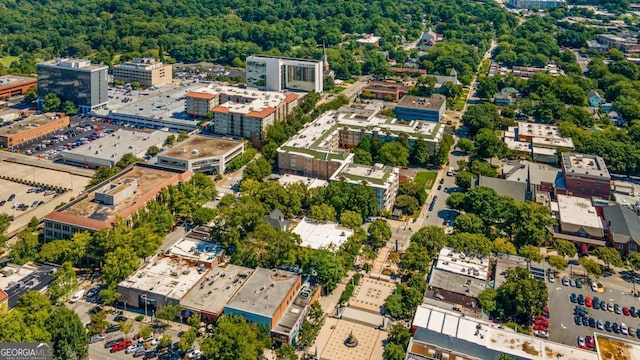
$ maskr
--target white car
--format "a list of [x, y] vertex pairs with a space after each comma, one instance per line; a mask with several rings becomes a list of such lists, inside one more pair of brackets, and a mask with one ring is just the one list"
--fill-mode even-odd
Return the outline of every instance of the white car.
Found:
[[188, 358], [191, 360], [195, 359], [199, 359], [202, 355], [202, 353], [198, 350], [196, 350], [190, 353], [189, 352]]
[[621, 323], [620, 326], [621, 331], [623, 335], [627, 335], [629, 334], [627, 325], [625, 323]]
[[159, 344], [159, 339], [155, 338], [151, 340], [150, 344], [151, 346], [155, 346]]
[[548, 275], [548, 279], [549, 283], [555, 283], [555, 277], [553, 273], [549, 273]]
[[597, 292], [598, 290], [598, 288], [597, 283], [593, 282], [592, 281], [591, 286], [592, 291]]
[[127, 354], [134, 353], [137, 349], [141, 347], [141, 346], [137, 344], [133, 344], [126, 348], [125, 353]]
[[74, 303], [78, 301], [83, 298], [85, 291], [83, 290], [79, 290], [81, 291], [76, 292], [72, 297], [70, 301], [72, 303]]

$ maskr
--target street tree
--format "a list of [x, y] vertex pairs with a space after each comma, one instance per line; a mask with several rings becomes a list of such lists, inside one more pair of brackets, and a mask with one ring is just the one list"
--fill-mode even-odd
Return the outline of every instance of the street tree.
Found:
[[474, 184], [476, 177], [473, 173], [465, 171], [461, 171], [456, 174], [455, 179], [455, 184], [460, 187], [466, 190], [470, 189]]
[[568, 265], [568, 264], [567, 260], [563, 257], [558, 255], [553, 255], [549, 257], [548, 261], [550, 266], [554, 267], [556, 269], [561, 271], [565, 269]]
[[163, 320], [169, 321], [173, 321], [179, 316], [181, 308], [180, 308], [179, 304], [166, 304], [166, 305], [157, 310], [155, 314], [156, 318]]
[[172, 344], [172, 339], [171, 335], [164, 333], [166, 334], [163, 334], [159, 341], [159, 344], [161, 348], [167, 347]]
[[485, 313], [489, 315], [493, 313], [497, 308], [496, 297], [497, 299], [497, 290], [491, 288], [487, 288], [478, 294], [478, 300], [480, 307]]
[[542, 261], [543, 257], [540, 253], [540, 248], [532, 245], [524, 245], [518, 249], [518, 255], [519, 255], [526, 258], [532, 260], [530, 261], [538, 262]]
[[340, 223], [344, 226], [351, 229], [355, 229], [359, 227], [363, 224], [363, 220], [361, 215], [359, 213], [349, 210], [345, 210], [340, 216]]
[[155, 156], [156, 155], [160, 152], [160, 148], [158, 146], [154, 145], [153, 145], [148, 148], [146, 153], [151, 156]]
[[533, 202], [527, 202], [517, 201], [507, 208], [508, 209], [505, 222], [505, 230], [510, 235], [513, 242], [517, 247], [525, 245], [530, 245], [539, 246], [551, 239], [551, 232], [549, 229], [556, 223], [554, 218], [551, 217], [550, 208]]
[[409, 247], [405, 252], [400, 255], [399, 267], [405, 272], [423, 272], [427, 270], [431, 260], [429, 252], [425, 248], [420, 246], [416, 243], [410, 243]]
[[448, 242], [448, 246], [459, 252], [463, 252], [484, 255], [489, 255], [492, 248], [492, 242], [481, 233], [466, 233], [459, 233], [449, 236]]
[[466, 153], [470, 153], [474, 148], [474, 143], [472, 140], [465, 138], [460, 138], [458, 141], [457, 146], [462, 152]]
[[403, 214], [408, 215], [412, 214], [419, 208], [419, 204], [417, 199], [408, 195], [397, 195], [394, 205], [394, 208], [401, 210]]
[[334, 208], [330, 205], [326, 204], [321, 204], [319, 205], [315, 205], [311, 206], [310, 211], [310, 217], [317, 220], [322, 221], [335, 221], [336, 217], [336, 212]]
[[464, 213], [456, 216], [454, 223], [454, 228], [457, 233], [463, 233], [480, 234], [485, 231], [485, 227], [482, 219], [478, 216], [472, 213]]
[[78, 315], [72, 310], [62, 307], [57, 307], [50, 315], [46, 323], [45, 329], [51, 334], [51, 341], [53, 344], [53, 359], [57, 360], [86, 359], [88, 356], [89, 337]]
[[153, 328], [150, 326], [148, 325], [143, 327], [138, 331], [137, 336], [143, 339], [146, 339], [153, 335]]
[[120, 331], [125, 335], [125, 339], [127, 339], [129, 334], [133, 328], [133, 321], [121, 321], [118, 323], [120, 327]]
[[409, 150], [400, 143], [398, 142], [390, 142], [383, 144], [379, 152], [379, 162], [380, 162], [386, 165], [395, 166], [407, 166], [409, 161]]
[[576, 255], [577, 251], [576, 247], [574, 243], [570, 241], [561, 239], [555, 239], [553, 243], [553, 248], [557, 251], [558, 255], [562, 256], [563, 257], [573, 257]]
[[623, 262], [621, 258], [620, 253], [615, 249], [610, 247], [606, 247], [602, 246], [604, 247], [599, 247], [594, 251], [594, 255], [599, 259], [604, 262], [608, 269], [612, 265], [618, 267], [623, 266]]
[[516, 249], [512, 242], [505, 238], [496, 238], [493, 242], [493, 251], [503, 254], [515, 255], [517, 254]]
[[492, 104], [481, 104], [472, 106], [467, 109], [462, 118], [463, 123], [469, 127], [470, 136], [475, 136], [479, 129], [486, 129], [491, 130], [495, 129], [500, 120], [500, 116], [498, 111], [498, 107]]
[[291, 344], [285, 343], [276, 350], [276, 360], [298, 360], [299, 358], [297, 354], [296, 353], [295, 349]]
[[454, 192], [448, 197], [446, 201], [446, 205], [450, 208], [455, 209], [461, 209], [464, 201], [466, 197], [464, 193], [460, 192]]
[[445, 233], [443, 228], [436, 226], [427, 226], [420, 229], [416, 233], [411, 236], [410, 240], [410, 244], [415, 244], [421, 248], [425, 249], [429, 255], [434, 256], [446, 245], [447, 241], [447, 236]]
[[369, 226], [367, 230], [368, 235], [366, 243], [372, 247], [372, 248], [377, 250], [382, 247], [391, 239], [392, 233], [391, 229], [387, 221], [380, 219], [375, 219]]
[[49, 286], [48, 290], [51, 297], [54, 302], [60, 301], [64, 302], [68, 301], [71, 295], [77, 286], [78, 283], [75, 270], [70, 262], [64, 262], [60, 268], [58, 268], [54, 274], [54, 279]]
[[52, 93], [49, 93], [45, 95], [44, 100], [41, 107], [42, 112], [54, 112], [59, 110], [62, 104], [61, 100], [56, 94]]
[[634, 253], [630, 255], [629, 255], [627, 259], [630, 265], [636, 270], [640, 270], [640, 253]]
[[189, 136], [187, 132], [183, 130], [181, 130], [178, 135], [177, 138], [177, 142], [181, 142], [187, 139]]
[[242, 317], [233, 315], [223, 315], [217, 322], [210, 336], [201, 342], [201, 350], [205, 358], [223, 360], [254, 360], [260, 357], [264, 348], [268, 348], [270, 345], [269, 337], [264, 334], [265, 330], [257, 325], [248, 323]]
[[581, 264], [585, 270], [589, 274], [593, 276], [597, 279], [601, 276], [603, 272], [601, 266], [595, 261], [587, 257], [583, 257], [579, 259], [580, 266]]
[[411, 150], [410, 163], [420, 166], [424, 166], [428, 164], [431, 155], [430, 151], [429, 146], [426, 141], [419, 140], [415, 140], [413, 148]]
[[505, 157], [508, 153], [508, 149], [506, 145], [494, 130], [486, 128], [480, 128], [475, 138], [475, 152], [479, 158], [490, 158], [494, 157], [501, 158]]
[[176, 136], [174, 135], [169, 135], [165, 140], [164, 144], [170, 146], [176, 143]]
[[346, 275], [346, 271], [338, 258], [331, 252], [325, 249], [319, 249], [309, 253], [303, 263], [303, 269], [305, 273], [309, 274], [320, 282], [329, 292], [333, 290], [340, 280]]
[[179, 345], [180, 350], [185, 351], [186, 351], [190, 348], [191, 348], [196, 339], [197, 335], [196, 331], [192, 328], [191, 328], [181, 334], [180, 338]]
[[68, 100], [62, 104], [62, 110], [66, 116], [73, 116], [77, 114], [78, 110], [76, 106], [72, 101]]
[[496, 311], [500, 314], [502, 318], [513, 318], [521, 324], [528, 324], [532, 316], [536, 314], [540, 314], [542, 310], [546, 305], [548, 300], [548, 292], [546, 284], [542, 281], [537, 280], [533, 278], [528, 270], [524, 268], [517, 267], [505, 270], [505, 282], [497, 289], [496, 304]]
[[119, 247], [106, 255], [102, 272], [102, 278], [107, 286], [114, 286], [126, 278], [136, 270], [139, 265], [139, 261], [134, 250], [130, 246], [126, 245], [125, 246]]

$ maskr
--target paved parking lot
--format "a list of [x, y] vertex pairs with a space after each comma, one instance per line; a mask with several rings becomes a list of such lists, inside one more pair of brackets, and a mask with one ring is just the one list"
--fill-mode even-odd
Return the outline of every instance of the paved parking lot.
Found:
[[[123, 351], [114, 353], [110, 353], [110, 349], [104, 347], [105, 342], [124, 336], [122, 332], [118, 331], [110, 334], [105, 334], [106, 339], [89, 345], [89, 356], [91, 360], [118, 360], [133, 359], [132, 354], [127, 354]], [[89, 303], [83, 299], [73, 304], [67, 304], [67, 307], [75, 311], [79, 316], [82, 323], [86, 324], [90, 322], [90, 318], [89, 311], [97, 304]], [[178, 331], [187, 329], [187, 327], [180, 328], [180, 325], [175, 325], [174, 328], [166, 329], [163, 334], [167, 334], [172, 337], [172, 342], [179, 342]], [[134, 326], [128, 336], [131, 338], [146, 324], [134, 321]], [[139, 314], [127, 311], [124, 315], [132, 321]], [[110, 323], [114, 323], [113, 318], [116, 316], [113, 314], [108, 314], [107, 319]], [[157, 334], [156, 337], [161, 337], [162, 334]]]
[[[550, 308], [549, 331], [550, 340], [571, 345], [577, 345], [577, 337], [582, 336], [593, 335], [594, 332], [607, 333], [607, 331], [580, 325], [575, 325], [574, 321], [573, 310], [577, 304], [570, 302], [569, 297], [571, 293], [581, 294], [592, 297], [596, 296], [602, 301], [607, 303], [618, 304], [622, 307], [627, 307], [634, 306], [637, 310], [640, 306], [640, 298], [633, 297], [628, 293], [630, 292], [612, 288], [607, 289], [604, 281], [605, 289], [604, 293], [597, 293], [591, 290], [587, 284], [581, 289], [561, 285], [561, 278], [558, 278], [556, 283], [553, 284], [547, 283], [549, 290], [549, 298], [548, 307]], [[635, 318], [612, 312], [596, 309], [588, 308], [588, 317], [593, 317], [596, 321], [601, 318], [603, 322], [609, 321], [619, 323], [624, 323], [629, 327], [640, 328], [640, 318]], [[634, 341], [640, 342], [640, 340], [634, 336], [627, 336], [620, 334], [615, 335]]]

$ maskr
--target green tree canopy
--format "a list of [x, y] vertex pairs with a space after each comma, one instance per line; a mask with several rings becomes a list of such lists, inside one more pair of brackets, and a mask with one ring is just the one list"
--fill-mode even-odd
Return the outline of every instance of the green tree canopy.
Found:
[[248, 323], [242, 317], [233, 315], [223, 315], [217, 322], [210, 337], [203, 340], [201, 344], [201, 350], [206, 358], [213, 358], [223, 360], [254, 360], [259, 358], [262, 353], [263, 349], [270, 346], [270, 342], [265, 330], [257, 325]]

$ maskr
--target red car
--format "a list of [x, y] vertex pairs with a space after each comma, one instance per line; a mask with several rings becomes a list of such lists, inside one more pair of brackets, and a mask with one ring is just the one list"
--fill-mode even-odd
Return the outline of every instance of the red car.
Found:
[[625, 316], [630, 316], [630, 311], [627, 307], [623, 307], [622, 311]]
[[128, 340], [123, 340], [112, 347], [110, 351], [112, 353], [124, 350], [125, 349], [131, 345], [132, 345], [132, 341]]
[[537, 324], [533, 326], [533, 327], [534, 330], [538, 330], [546, 332], [548, 331], [548, 327], [541, 324]]
[[594, 306], [593, 305], [592, 298], [588, 296], [586, 297], [585, 298], [585, 306], [590, 307]]
[[590, 336], [586, 336], [585, 339], [586, 347], [590, 349], [593, 349], [594, 347], [594, 341], [592, 337]]
[[550, 316], [550, 312], [548, 307], [544, 307], [543, 309], [542, 316], [546, 317], [547, 318], [551, 317]]
[[534, 323], [536, 325], [541, 325], [547, 327], [548, 327], [548, 320], [547, 320], [544, 318], [538, 318], [540, 319], [536, 319]]

